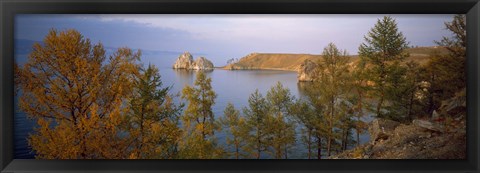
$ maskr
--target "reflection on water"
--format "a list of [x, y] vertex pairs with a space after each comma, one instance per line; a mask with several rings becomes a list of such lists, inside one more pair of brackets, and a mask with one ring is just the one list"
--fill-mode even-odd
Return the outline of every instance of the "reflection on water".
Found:
[[[173, 69], [175, 76], [176, 81], [173, 83], [176, 85], [181, 86], [181, 88], [185, 87], [185, 86], [193, 84], [194, 82], [195, 71], [188, 70], [182, 69]], [[163, 75], [162, 78], [165, 78]]]
[[307, 91], [308, 89], [312, 89], [313, 85], [312, 86], [312, 82], [297, 82], [297, 89], [300, 95], [300, 97], [303, 97], [307, 95]]

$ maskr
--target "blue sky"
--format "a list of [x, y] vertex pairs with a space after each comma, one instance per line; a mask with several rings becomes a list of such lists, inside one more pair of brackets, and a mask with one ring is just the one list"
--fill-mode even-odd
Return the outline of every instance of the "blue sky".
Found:
[[[146, 15], [136, 14], [114, 15], [45, 15], [26, 14], [15, 16], [15, 38], [28, 40], [41, 41], [51, 27], [59, 30], [70, 29], [75, 29], [79, 31], [86, 37], [95, 42], [100, 42], [109, 47], [128, 47], [136, 49], [162, 51], [184, 52], [189, 50], [195, 57], [202, 55], [212, 60], [216, 66], [224, 65], [227, 59], [234, 58], [240, 58], [252, 52], [269, 53], [296, 53], [319, 54], [328, 43], [333, 42], [341, 49], [345, 49], [352, 55], [357, 54], [358, 46], [363, 42], [363, 38], [379, 19], [385, 15], [379, 14], [372, 14], [366, 15], [352, 14], [284, 15], [204, 15], [168, 14]], [[450, 32], [445, 29], [444, 22], [451, 21], [453, 15], [449, 14], [404, 14], [400, 15], [389, 15], [396, 19], [400, 31], [404, 34], [411, 45], [426, 46], [434, 46], [434, 40], [439, 40], [444, 36], [450, 36]]]

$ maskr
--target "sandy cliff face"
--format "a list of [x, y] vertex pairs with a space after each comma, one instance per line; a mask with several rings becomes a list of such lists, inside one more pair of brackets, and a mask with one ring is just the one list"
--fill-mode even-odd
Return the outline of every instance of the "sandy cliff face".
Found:
[[173, 66], [174, 69], [179, 69], [198, 70], [211, 70], [214, 68], [213, 63], [204, 57], [200, 57], [198, 58], [194, 61], [192, 56], [189, 52], [185, 52], [177, 58], [177, 59]]

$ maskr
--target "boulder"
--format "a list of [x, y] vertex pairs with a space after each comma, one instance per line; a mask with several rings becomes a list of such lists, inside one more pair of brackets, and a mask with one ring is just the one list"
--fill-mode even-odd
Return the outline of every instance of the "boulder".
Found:
[[374, 119], [369, 125], [368, 130], [370, 134], [371, 142], [373, 143], [378, 140], [385, 140], [392, 136], [395, 129], [400, 123], [395, 121], [384, 119]]
[[210, 70], [214, 68], [213, 63], [205, 58], [206, 57], [200, 57], [196, 59], [192, 68], [192, 69], [197, 70]]
[[440, 115], [435, 109], [432, 113], [432, 118], [431, 116], [432, 120], [436, 120], [440, 119]]
[[313, 81], [313, 77], [315, 70], [316, 69], [318, 65], [314, 62], [312, 60], [306, 59], [300, 66], [298, 70], [298, 76], [297, 74], [298, 81], [305, 82], [309, 82]]
[[188, 52], [184, 52], [183, 54], [179, 56], [173, 66], [174, 69], [190, 69], [193, 65], [194, 62], [193, 59], [192, 55]]
[[456, 96], [441, 103], [443, 104], [440, 106], [440, 110], [444, 113], [448, 114], [449, 116], [454, 117], [458, 116], [458, 115], [466, 112], [466, 90], [464, 89], [454, 95]]
[[444, 132], [444, 126], [438, 123], [433, 122], [429, 121], [416, 119], [417, 120], [413, 120], [413, 124], [418, 127], [419, 127], [433, 131], [438, 132]]
[[466, 90], [464, 89], [459, 92], [456, 93], [455, 96], [449, 99], [442, 101], [442, 103], [439, 109], [433, 111], [432, 115], [431, 120], [436, 121], [440, 121], [444, 119], [446, 118], [444, 117], [449, 117], [457, 119], [460, 118], [465, 117], [466, 113]]

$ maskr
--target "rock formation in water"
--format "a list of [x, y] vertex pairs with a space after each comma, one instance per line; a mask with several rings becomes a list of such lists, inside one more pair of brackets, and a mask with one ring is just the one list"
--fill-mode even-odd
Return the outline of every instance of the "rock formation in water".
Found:
[[313, 78], [314, 72], [318, 65], [314, 62], [312, 60], [306, 59], [300, 66], [298, 70], [298, 74], [297, 75], [298, 81], [303, 82], [309, 82], [313, 81]]
[[197, 70], [210, 70], [214, 68], [213, 63], [205, 58], [206, 57], [200, 57], [198, 58], [197, 58], [193, 64], [193, 65], [192, 69]]
[[192, 55], [188, 52], [186, 52], [184, 53], [178, 57], [176, 61], [173, 66], [174, 69], [190, 69], [193, 65], [193, 59]]
[[211, 70], [214, 68], [213, 63], [204, 57], [200, 57], [198, 58], [194, 61], [192, 56], [189, 52], [185, 52], [177, 58], [177, 59], [173, 66], [174, 69], [179, 69], [198, 70]]

